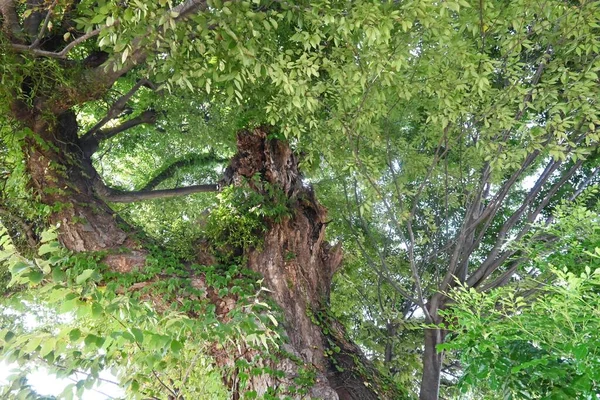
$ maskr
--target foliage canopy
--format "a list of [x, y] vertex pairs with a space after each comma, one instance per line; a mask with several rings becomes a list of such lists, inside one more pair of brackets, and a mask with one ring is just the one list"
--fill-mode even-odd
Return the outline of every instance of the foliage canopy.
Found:
[[[219, 187], [227, 163], [235, 152], [235, 132], [263, 128], [270, 139], [287, 142], [300, 157], [304, 185], [312, 184], [329, 215], [327, 234], [345, 248], [344, 268], [334, 278], [331, 303], [327, 287], [320, 310], [302, 309], [326, 339], [325, 358], [332, 361], [348, 341], [335, 327], [337, 317], [386, 379], [374, 379], [408, 396], [437, 400], [440, 388], [452, 396], [457, 385], [485, 397], [495, 390], [517, 399], [593, 395], [597, 389], [594, 312], [597, 286], [598, 208], [600, 96], [600, 2], [588, 0], [407, 1], [219, 1], [0, 0], [0, 210], [3, 281], [9, 285], [0, 334], [2, 356], [25, 365], [41, 361], [60, 377], [83, 371], [88, 375], [64, 392], [77, 395], [101, 380], [100, 371], [113, 367], [128, 396], [171, 396], [223, 398], [247, 385], [246, 397], [256, 396], [254, 377], [281, 374], [260, 361], [282, 355], [286, 308], [270, 302], [259, 277], [247, 269], [249, 249], [258, 251], [274, 225], [284, 225], [313, 197], [292, 198], [281, 188], [261, 182], [266, 172], [231, 187]], [[104, 213], [124, 240], [99, 252], [58, 243], [74, 225], [102, 233]], [[286, 354], [299, 365], [293, 386], [263, 396], [305, 396], [321, 371], [296, 355]], [[143, 269], [117, 275], [105, 262], [125, 248], [131, 259], [143, 258]], [[33, 396], [23, 369], [6, 392], [9, 396]], [[221, 349], [241, 353], [242, 345], [252, 355], [215, 366], [210, 358]], [[16, 314], [39, 311], [39, 324], [31, 328]], [[236, 297], [225, 320], [215, 305]], [[206, 248], [212, 249], [218, 257], [197, 261]], [[286, 249], [283, 266], [299, 255]], [[281, 275], [291, 293], [299, 284]], [[199, 291], [197, 277], [208, 287]]]

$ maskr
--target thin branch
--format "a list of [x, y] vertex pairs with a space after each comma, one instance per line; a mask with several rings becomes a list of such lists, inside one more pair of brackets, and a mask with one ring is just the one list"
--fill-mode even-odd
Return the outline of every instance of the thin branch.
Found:
[[[162, 381], [154, 369], [152, 369], [152, 372], [154, 376], [161, 385], [169, 392], [173, 395], [175, 399], [178, 397], [176, 392], [173, 390]], [[129, 329], [122, 321], [111, 315], [111, 318], [117, 322], [120, 325], [127, 331]], [[144, 350], [142, 346], [138, 341], [137, 338], [134, 343], [139, 350], [143, 352]]]
[[145, 79], [140, 79], [127, 93], [119, 98], [109, 109], [105, 117], [97, 123], [82, 137], [82, 141], [86, 141], [96, 134], [106, 123], [115, 118], [119, 116], [124, 110], [127, 103], [136, 92], [143, 86], [154, 88], [154, 86], [149, 80]]
[[[364, 247], [357, 238], [355, 240], [359, 249], [367, 262], [377, 273], [381, 277], [385, 278], [392, 287], [405, 298], [425, 310], [425, 304], [412, 296], [409, 292], [397, 285], [396, 281], [391, 278], [391, 273], [387, 265], [384, 261], [381, 265], [382, 268], [379, 268], [376, 263], [367, 252]], [[351, 226], [351, 222], [346, 219], [347, 223]]]
[[[380, 254], [381, 268], [378, 267], [376, 262], [370, 256], [356, 235], [355, 236], [356, 244], [370, 266], [377, 272], [379, 276], [384, 277], [397, 292], [410, 301], [424, 309], [425, 305], [423, 302], [416, 299], [407, 291], [396, 284], [395, 280], [391, 278], [391, 274], [387, 264]], [[368, 236], [369, 240], [372, 240], [370, 233], [362, 220], [363, 219], [359, 216], [364, 229]], [[347, 205], [349, 209], [350, 202], [346, 187], [344, 186], [344, 191]], [[344, 218], [344, 219], [352, 231], [353, 230], [353, 226], [351, 222], [348, 218]]]
[[[471, 275], [467, 281], [467, 286], [476, 287], [482, 283], [511, 256], [515, 254], [517, 250], [505, 250], [497, 259], [496, 257], [501, 246], [505, 244], [504, 239], [505, 234], [498, 238], [495, 247], [478, 269]], [[556, 193], [575, 173], [583, 164], [583, 160], [579, 160], [558, 180], [544, 196], [542, 200], [538, 206], [528, 214], [524, 226], [516, 236], [514, 240], [516, 242], [522, 239], [531, 229], [535, 220], [541, 212], [547, 205]], [[504, 231], [504, 225], [501, 231]]]
[[194, 185], [192, 186], [169, 189], [149, 191], [122, 191], [110, 188], [103, 184], [98, 178], [94, 184], [94, 188], [100, 197], [107, 201], [117, 203], [128, 203], [147, 200], [168, 198], [185, 196], [196, 193], [207, 192], [215, 192], [219, 190], [218, 185], [214, 184]]
[[600, 172], [600, 167], [597, 167], [580, 185], [578, 188], [569, 199], [569, 201], [574, 201], [590, 184], [599, 174]]
[[162, 381], [155, 370], [153, 368], [152, 373], [157, 380], [167, 391], [171, 393], [174, 399], [176, 399], [179, 397], [174, 389], [172, 389]]
[[22, 52], [28, 52], [34, 54], [32, 55], [61, 59], [65, 59], [68, 54], [74, 47], [83, 42], [95, 36], [99, 35], [103, 28], [98, 28], [79, 37], [71, 42], [66, 46], [59, 52], [54, 52], [42, 50], [36, 48], [32, 45], [12, 44], [12, 48], [17, 51]]
[[[525, 211], [531, 204], [540, 192], [544, 184], [548, 181], [551, 176], [562, 163], [551, 160], [546, 167], [534, 185], [530, 190], [528, 194], [521, 204], [521, 207], [506, 221], [499, 234], [497, 244], [501, 242], [506, 233], [511, 229]], [[500, 207], [500, 203], [495, 209], [491, 216], [487, 220], [484, 226], [480, 231], [478, 235], [466, 252], [466, 256], [469, 257], [472, 253], [478, 247], [490, 226]]]
[[[468, 226], [467, 230], [475, 229], [480, 223], [489, 218], [492, 218], [497, 213], [505, 198], [513, 187], [517, 180], [521, 177], [523, 173], [535, 160], [540, 153], [540, 150], [535, 150], [527, 156], [523, 161], [519, 169], [512, 174], [507, 181], [505, 181], [494, 197], [488, 204], [477, 218]], [[488, 164], [488, 174], [490, 170]]]
[[50, 18], [52, 17], [54, 8], [55, 8], [58, 2], [58, 0], [53, 0], [55, 1], [51, 4], [46, 13], [46, 16], [43, 23], [41, 28], [35, 40], [31, 45], [30, 48], [33, 49], [37, 48], [41, 42], [41, 41], [45, 34], [49, 24]]
[[185, 386], [190, 375], [198, 359], [202, 354], [202, 353], [199, 349], [196, 354], [190, 363], [181, 382], [181, 386]]
[[[144, 62], [151, 50], [142, 46], [142, 42], [149, 36], [153, 36], [157, 34], [156, 28], [152, 27], [143, 35], [132, 40], [129, 48], [129, 55], [124, 63], [119, 62], [119, 55], [115, 55], [115, 58], [89, 72], [89, 75], [85, 77], [86, 81], [91, 82], [98, 86], [106, 87], [110, 87], [115, 81], [137, 65]], [[183, 3], [164, 12], [168, 15], [177, 14], [174, 19], [177, 24], [197, 12], [206, 10], [208, 6], [206, 0], [187, 0]], [[164, 33], [164, 27], [158, 31], [159, 35]]]
[[100, 142], [107, 140], [129, 129], [142, 124], [153, 124], [156, 120], [156, 113], [152, 110], [147, 110], [138, 116], [129, 120], [128, 120], [117, 126], [106, 130], [101, 130], [90, 136], [86, 135], [82, 137], [80, 143], [85, 155], [89, 157], [98, 150]]
[[103, 28], [98, 28], [96, 29], [91, 31], [77, 38], [71, 42], [59, 53], [58, 53], [60, 58], [65, 58], [68, 53], [76, 46], [81, 43], [95, 36], [99, 35], [102, 29]]
[[[98, 389], [92, 387], [92, 388], [89, 389], [100, 394], [104, 396], [109, 400], [116, 399], [116, 398]], [[70, 377], [67, 377], [67, 379], [74, 383], [77, 383], [81, 380]]]
[[511, 262], [510, 266], [508, 266], [507, 270], [503, 273], [495, 280], [487, 284], [481, 288], [481, 291], [484, 292], [488, 290], [497, 288], [506, 284], [511, 278], [514, 274], [518, 268], [527, 258], [521, 257]]
[[119, 125], [115, 127], [106, 130], [102, 130], [96, 133], [95, 137], [98, 141], [102, 141], [107, 140], [115, 136], [120, 133], [139, 125], [144, 124], [151, 124], [155, 123], [156, 119], [156, 112], [153, 110], [146, 110], [138, 116], [126, 121]]
[[418, 298], [420, 302], [423, 306], [423, 311], [428, 322], [432, 323], [433, 321], [428, 309], [424, 306], [425, 304], [421, 282], [416, 264], [414, 257], [414, 247], [415, 241], [414, 234], [412, 228], [412, 222], [410, 216], [407, 222], [407, 227], [409, 235], [410, 240], [410, 244], [408, 249], [409, 253], [409, 264], [411, 272]]
[[142, 191], [146, 191], [155, 189], [160, 184], [166, 180], [174, 176], [174, 175], [179, 169], [187, 166], [196, 164], [219, 163], [228, 161], [229, 158], [219, 157], [212, 152], [207, 153], [209, 154], [192, 154], [174, 162], [165, 168], [141, 188]]
[[[51, 364], [39, 356], [38, 359], [39, 359], [44, 362], [48, 365], [52, 367], [55, 367], [62, 370], [71, 371], [69, 372], [88, 376], [86, 377], [92, 376], [92, 374], [88, 372], [76, 369], [69, 368], [65, 366], [56, 363], [52, 364]], [[112, 384], [116, 386], [120, 387], [120, 383], [109, 379], [103, 378], [99, 376], [94, 377], [94, 380], [95, 379], [102, 382]]]

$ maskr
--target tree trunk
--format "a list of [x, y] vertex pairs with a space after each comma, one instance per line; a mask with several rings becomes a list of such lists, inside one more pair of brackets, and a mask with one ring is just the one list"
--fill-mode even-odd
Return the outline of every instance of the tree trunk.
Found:
[[248, 267], [262, 275], [266, 286], [272, 291], [272, 296], [283, 311], [285, 319], [284, 325], [289, 341], [284, 347], [287, 352], [302, 360], [304, 365], [316, 368], [317, 378], [311, 392], [310, 398], [337, 399], [369, 399], [386, 398], [384, 392], [377, 393], [380, 383], [374, 379], [378, 374], [362, 355], [358, 347], [345, 339], [345, 332], [341, 326], [326, 315], [329, 304], [329, 296], [332, 277], [341, 262], [342, 253], [339, 246], [331, 246], [325, 241], [326, 211], [317, 201], [311, 188], [303, 184], [298, 169], [298, 160], [286, 143], [267, 139], [267, 129], [261, 128], [252, 132], [244, 131], [238, 134], [238, 152], [227, 169], [222, 184], [235, 184], [254, 176], [260, 176], [262, 181], [282, 189], [292, 206], [291, 216], [278, 223], [271, 223], [261, 248], [248, 252]]
[[[78, 127], [74, 112], [66, 111], [49, 123], [46, 118], [31, 113], [25, 120], [32, 133], [25, 138], [23, 149], [26, 155], [27, 168], [33, 188], [39, 197], [40, 202], [50, 207], [49, 223], [58, 227], [59, 240], [67, 248], [75, 252], [98, 251], [105, 251], [109, 253], [104, 261], [115, 271], [129, 272], [144, 265], [146, 253], [126, 231], [126, 225], [110, 208], [107, 204], [96, 196], [93, 188], [94, 182], [98, 177], [89, 157], [83, 152], [77, 135]], [[25, 114], [24, 110], [18, 115]]]
[[439, 397], [441, 370], [443, 358], [443, 353], [436, 350], [437, 345], [443, 343], [444, 337], [445, 335], [443, 330], [439, 329], [425, 329], [424, 334], [423, 374], [422, 377], [419, 400], [437, 400]]
[[[274, 365], [285, 372], [284, 382], [293, 384], [300, 367], [311, 367], [316, 371], [316, 379], [309, 395], [301, 398], [342, 399], [363, 399], [398, 398], [364, 357], [357, 346], [348, 341], [342, 326], [328, 316], [316, 321], [313, 315], [328, 310], [331, 279], [341, 260], [340, 246], [330, 246], [324, 239], [326, 211], [317, 201], [311, 189], [303, 184], [298, 169], [297, 160], [287, 144], [274, 140], [267, 140], [265, 129], [257, 129], [252, 132], [242, 132], [238, 137], [238, 152], [227, 169], [223, 184], [235, 184], [243, 177], [250, 177], [257, 173], [266, 181], [283, 189], [294, 205], [291, 216], [280, 223], [271, 223], [261, 249], [247, 251], [248, 267], [264, 276], [264, 284], [272, 291], [271, 295], [283, 311], [285, 318], [284, 325], [289, 341], [281, 347], [297, 361], [285, 358]], [[52, 224], [59, 224], [59, 239], [69, 249], [78, 252], [103, 250], [107, 252], [104, 262], [114, 271], [125, 273], [144, 268], [147, 252], [94, 190], [94, 182], [98, 177], [77, 135], [77, 125], [74, 112], [68, 111], [58, 116], [56, 124], [50, 124], [21, 108], [16, 114], [33, 132], [23, 144], [32, 185], [39, 195], [40, 201], [53, 208], [49, 218]], [[260, 396], [270, 387], [281, 385], [283, 379], [265, 375], [252, 379], [248, 390], [255, 390]], [[209, 293], [210, 297], [224, 318], [232, 298], [220, 299], [216, 293]], [[203, 282], [203, 276], [193, 277], [196, 282]], [[217, 359], [228, 355], [214, 354]]]
[[[439, 397], [440, 381], [444, 353], [437, 350], [437, 346], [443, 343], [447, 332], [442, 329], [431, 328], [424, 330], [424, 342], [423, 365], [423, 369], [419, 399], [422, 400], [437, 400]], [[442, 321], [438, 311], [443, 308], [442, 299], [438, 296], [433, 296], [428, 303], [428, 313], [431, 318], [428, 322], [439, 326]]]

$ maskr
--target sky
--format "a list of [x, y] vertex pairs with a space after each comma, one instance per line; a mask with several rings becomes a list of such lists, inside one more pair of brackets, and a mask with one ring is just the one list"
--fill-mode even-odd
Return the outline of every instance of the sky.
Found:
[[[29, 383], [38, 394], [45, 395], [52, 395], [57, 396], [61, 394], [67, 385], [74, 382], [68, 379], [60, 379], [48, 374], [48, 371], [43, 368], [39, 368], [27, 376]], [[116, 385], [103, 382], [99, 385], [94, 387], [94, 389], [86, 391], [81, 399], [84, 400], [97, 400], [118, 399], [124, 397], [124, 392]], [[0, 362], [0, 386], [5, 386], [8, 382], [8, 378], [13, 372], [17, 372], [19, 367], [16, 363], [8, 364], [5, 362]], [[100, 375], [101, 378], [116, 381], [118, 380], [107, 371], [103, 371]]]

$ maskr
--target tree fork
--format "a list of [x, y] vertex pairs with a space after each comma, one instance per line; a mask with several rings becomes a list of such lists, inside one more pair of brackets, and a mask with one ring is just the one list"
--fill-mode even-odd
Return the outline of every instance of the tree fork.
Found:
[[[300, 367], [308, 366], [316, 370], [316, 379], [307, 398], [338, 399], [364, 399], [397, 398], [388, 387], [354, 344], [347, 340], [342, 326], [330, 318], [318, 322], [310, 315], [328, 307], [331, 278], [341, 262], [341, 248], [329, 245], [325, 240], [326, 211], [317, 201], [312, 189], [303, 185], [298, 167], [298, 160], [286, 143], [267, 139], [267, 129], [259, 128], [251, 132], [243, 131], [238, 136], [238, 152], [227, 169], [221, 185], [231, 185], [258, 174], [264, 182], [279, 186], [293, 203], [292, 216], [279, 223], [271, 223], [265, 235], [263, 248], [247, 250], [248, 267], [264, 276], [264, 285], [272, 291], [271, 295], [281, 308], [285, 318], [284, 326], [289, 342], [282, 345], [282, 350], [296, 360], [282, 359], [272, 366], [286, 373], [282, 379], [265, 375], [253, 378], [248, 389], [263, 393], [270, 387], [294, 385]], [[50, 223], [59, 225], [59, 237], [64, 246], [76, 252], [106, 250], [108, 254], [103, 261], [115, 272], [126, 273], [144, 268], [148, 253], [126, 228], [106, 203], [100, 198], [94, 188], [95, 171], [89, 160], [77, 145], [77, 125], [72, 111], [60, 115], [56, 125], [37, 123], [28, 124], [35, 132], [26, 140], [27, 166], [34, 188], [38, 191], [42, 202], [55, 208], [50, 217]], [[228, 312], [231, 299], [222, 299], [213, 293], [219, 315], [223, 317]], [[226, 354], [214, 354], [219, 365], [228, 365], [231, 360]], [[204, 277], [198, 276], [192, 279], [202, 284]], [[44, 145], [32, 135], [37, 136], [49, 145]], [[325, 322], [328, 326], [328, 334], [323, 333]]]

